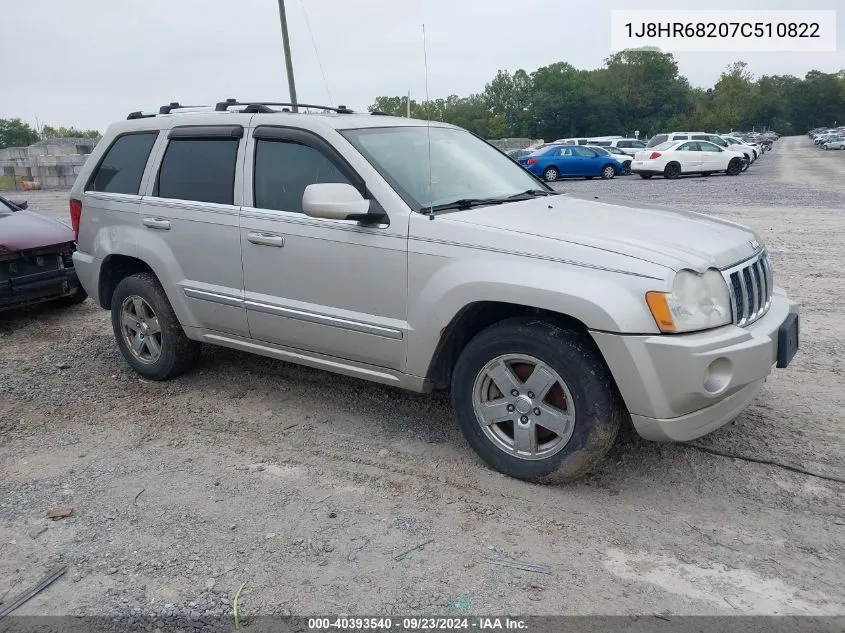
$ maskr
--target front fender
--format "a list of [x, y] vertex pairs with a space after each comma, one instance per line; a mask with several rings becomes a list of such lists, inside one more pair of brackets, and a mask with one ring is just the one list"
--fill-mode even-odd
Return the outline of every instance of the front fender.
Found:
[[659, 333], [645, 302], [645, 293], [658, 287], [660, 282], [644, 277], [583, 266], [502, 254], [466, 250], [461, 257], [449, 261], [411, 252], [409, 266], [412, 273], [409, 286], [409, 332], [407, 373], [425, 376], [443, 330], [464, 307], [480, 302], [501, 302], [545, 310], [569, 316], [578, 320], [590, 329], [622, 333]]

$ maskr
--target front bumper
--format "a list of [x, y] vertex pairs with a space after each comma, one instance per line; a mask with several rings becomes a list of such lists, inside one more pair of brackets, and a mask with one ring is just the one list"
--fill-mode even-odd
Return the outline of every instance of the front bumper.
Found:
[[79, 283], [74, 267], [65, 267], [56, 269], [0, 280], [0, 311], [23, 307], [29, 305], [45, 302], [74, 294], [79, 289]]
[[780, 289], [776, 288], [769, 311], [765, 316], [747, 327], [726, 326], [709, 331], [691, 334], [630, 336], [601, 332], [591, 333], [609, 366], [628, 409], [637, 432], [646, 439], [662, 441], [687, 441], [704, 435], [732, 421], [751, 401], [778, 360], [778, 338], [784, 339], [781, 327], [799, 309]]

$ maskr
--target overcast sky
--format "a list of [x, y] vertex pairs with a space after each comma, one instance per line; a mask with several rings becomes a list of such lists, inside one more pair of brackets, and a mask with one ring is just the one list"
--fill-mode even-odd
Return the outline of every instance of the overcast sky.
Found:
[[[580, 68], [598, 68], [610, 52], [609, 22], [611, 9], [706, 8], [837, 9], [838, 50], [834, 53], [676, 53], [681, 72], [694, 86], [711, 87], [727, 64], [742, 58], [754, 74], [804, 74], [812, 68], [831, 73], [845, 68], [845, 3], [839, 0], [711, 0], [703, 5], [699, 0], [411, 0], [286, 0], [299, 102], [342, 104], [362, 110], [377, 96], [411, 93], [414, 99], [425, 98], [422, 23], [426, 24], [430, 98], [481, 91], [498, 69], [530, 71], [556, 61], [566, 61]], [[187, 104], [211, 103], [224, 98], [286, 101], [288, 97], [276, 0], [3, 0], [0, 16], [0, 118], [19, 117], [28, 121], [104, 130], [108, 123], [138, 109], [153, 109], [174, 99]], [[312, 35], [326, 75], [328, 92], [317, 60]]]

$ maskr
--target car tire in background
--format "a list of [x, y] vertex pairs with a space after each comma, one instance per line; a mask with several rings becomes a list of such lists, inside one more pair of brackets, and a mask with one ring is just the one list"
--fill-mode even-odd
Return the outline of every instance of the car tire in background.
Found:
[[682, 172], [681, 165], [676, 162], [669, 162], [664, 169], [663, 175], [665, 179], [676, 179], [680, 176]]
[[600, 461], [612, 447], [621, 424], [628, 414], [611, 374], [593, 341], [583, 332], [534, 318], [517, 317], [496, 323], [475, 336], [461, 352], [454, 369], [451, 386], [452, 400], [463, 433], [470, 445], [491, 468], [515, 478], [552, 483], [572, 480], [586, 473]]
[[623, 163], [623, 175], [631, 175], [631, 162], [633, 161], [627, 161]]
[[616, 174], [616, 168], [611, 164], [607, 164], [602, 168], [601, 175], [601, 179], [613, 179]]
[[730, 161], [725, 173], [730, 176], [736, 176], [744, 171], [744, 164], [741, 158], [734, 158], [730, 160]]
[[544, 181], [549, 182], [557, 181], [560, 175], [558, 171], [555, 167], [550, 167], [545, 169], [543, 173], [543, 177]]
[[85, 301], [88, 296], [85, 290], [84, 290], [80, 284], [74, 294], [59, 298], [55, 301], [59, 305], [69, 307], [79, 304]]
[[116, 343], [127, 362], [139, 375], [152, 380], [165, 380], [178, 376], [192, 367], [198, 359], [201, 351], [200, 343], [187, 338], [158, 279], [151, 273], [140, 273], [126, 277], [119, 282], [113, 294], [111, 304], [111, 316]]

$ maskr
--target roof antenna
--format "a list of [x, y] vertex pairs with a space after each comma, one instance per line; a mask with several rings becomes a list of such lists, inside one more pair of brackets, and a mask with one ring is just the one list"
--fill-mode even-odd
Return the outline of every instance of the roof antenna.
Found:
[[422, 26], [425, 78], [426, 111], [428, 150], [429, 199], [429, 219], [434, 220], [433, 209], [433, 182], [431, 152], [431, 130], [430, 103], [428, 83], [428, 76], [427, 53], [425, 24], [423, 22]]

